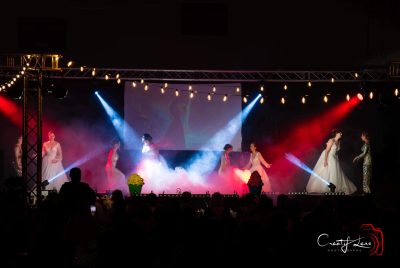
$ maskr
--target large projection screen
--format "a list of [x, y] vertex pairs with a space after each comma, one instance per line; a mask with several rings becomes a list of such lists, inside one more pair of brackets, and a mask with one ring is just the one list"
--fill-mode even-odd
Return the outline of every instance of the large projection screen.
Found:
[[[194, 97], [190, 98], [189, 84], [169, 84], [165, 90], [164, 94], [161, 93], [161, 88], [165, 84], [148, 84], [148, 91], [144, 90], [144, 84], [137, 83], [135, 88], [131, 82], [125, 82], [124, 105], [124, 117], [126, 124], [130, 127], [139, 135], [146, 133], [151, 134], [155, 143], [159, 149], [170, 150], [203, 150], [208, 141], [219, 131], [225, 127], [234, 117], [240, 127], [233, 139], [225, 142], [233, 145], [234, 151], [241, 151], [241, 116], [237, 116], [241, 111], [241, 96], [236, 90], [241, 84], [223, 84], [215, 85], [216, 89], [210, 102], [207, 98], [208, 94], [213, 92], [213, 84], [200, 84], [192, 85], [192, 90], [194, 93]], [[125, 149], [130, 150], [139, 150], [141, 146], [138, 140], [128, 136], [132, 133], [125, 128], [124, 133]], [[224, 144], [221, 144], [206, 148], [209, 150], [222, 151]], [[228, 95], [227, 102], [223, 101], [224, 94]], [[179, 93], [179, 97], [175, 95], [177, 89]]]

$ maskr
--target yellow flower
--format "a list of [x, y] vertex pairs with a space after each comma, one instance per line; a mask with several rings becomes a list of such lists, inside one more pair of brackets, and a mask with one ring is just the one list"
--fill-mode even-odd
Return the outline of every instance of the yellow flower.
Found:
[[143, 185], [144, 183], [143, 177], [142, 179], [138, 174], [134, 173], [135, 174], [131, 174], [128, 178], [128, 184], [137, 185]]

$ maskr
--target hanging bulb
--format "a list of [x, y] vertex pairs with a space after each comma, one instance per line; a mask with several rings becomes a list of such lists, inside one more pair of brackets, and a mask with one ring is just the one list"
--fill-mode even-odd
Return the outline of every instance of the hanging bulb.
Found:
[[371, 91], [369, 94], [369, 98], [372, 100], [374, 96], [373, 92]]
[[162, 86], [161, 89], [160, 89], [162, 94], [166, 93], [165, 92], [164, 88]]
[[243, 102], [246, 103], [248, 102], [246, 101], [248, 101], [246, 96], [243, 97]]
[[331, 82], [334, 83], [335, 81], [335, 79], [333, 78], [331, 78]]
[[177, 88], [175, 91], [176, 98], [177, 97], [179, 96], [179, 92]]
[[240, 92], [240, 88], [238, 86], [236, 89], [237, 94], [238, 93]]
[[121, 79], [119, 77], [117, 80], [117, 84], [120, 84], [121, 83]]
[[92, 71], [92, 76], [95, 76], [96, 74], [96, 69], [95, 67]]
[[285, 91], [286, 89], [287, 91], [288, 87], [285, 83], [284, 88]]
[[190, 84], [189, 86], [189, 90], [192, 90], [192, 86]]
[[211, 93], [209, 93], [207, 97], [208, 101], [212, 101], [211, 100], [212, 96], [211, 98]]
[[194, 96], [194, 92], [192, 90], [190, 93], [190, 98], [192, 99]]
[[349, 101], [350, 99], [350, 95], [348, 93], [346, 96], [346, 100]]
[[166, 82], [165, 81], [164, 88], [167, 88], [168, 87], [168, 83]]
[[311, 81], [308, 81], [308, 87], [311, 87], [312, 85]]
[[119, 79], [120, 77], [120, 75], [118, 73], [116, 76], [116, 79]]
[[328, 98], [326, 94], [323, 99], [326, 104], [328, 102]]
[[264, 90], [264, 86], [262, 84], [260, 87], [260, 91], [263, 92]]
[[132, 87], [136, 88], [134, 87], [136, 87], [136, 82], [134, 80], [132, 83]]
[[397, 87], [394, 92], [394, 95], [397, 97], [399, 93], [399, 91]]
[[306, 98], [303, 96], [301, 101], [303, 105], [304, 104], [306, 103]]
[[144, 79], [141, 79], [140, 82], [142, 84], [144, 84]]
[[285, 104], [285, 98], [283, 96], [281, 99], [281, 103], [284, 104]]
[[148, 87], [147, 83], [144, 87], [144, 90], [147, 91], [148, 89]]
[[226, 102], [228, 97], [226, 94], [225, 94], [223, 98], [223, 102]]
[[213, 89], [214, 94], [216, 92], [216, 88], [214, 84]]
[[109, 80], [109, 77], [106, 73], [105, 78], [105, 80]]
[[264, 102], [264, 98], [263, 96], [260, 100], [260, 104], [263, 104]]

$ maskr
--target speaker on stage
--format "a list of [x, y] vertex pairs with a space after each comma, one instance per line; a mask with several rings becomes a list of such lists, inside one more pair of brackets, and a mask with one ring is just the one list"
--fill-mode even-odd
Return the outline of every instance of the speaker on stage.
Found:
[[66, 20], [61, 18], [20, 18], [18, 21], [18, 45], [21, 52], [28, 53], [47, 53], [62, 54], [66, 48], [66, 37], [67, 31]]

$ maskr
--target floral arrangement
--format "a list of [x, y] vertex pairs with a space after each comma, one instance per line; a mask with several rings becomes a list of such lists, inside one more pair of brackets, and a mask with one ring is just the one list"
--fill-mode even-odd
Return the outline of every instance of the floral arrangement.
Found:
[[128, 178], [128, 186], [129, 184], [134, 185], [141, 185], [145, 184], [143, 178], [139, 175], [135, 173], [133, 174], [131, 174]]

